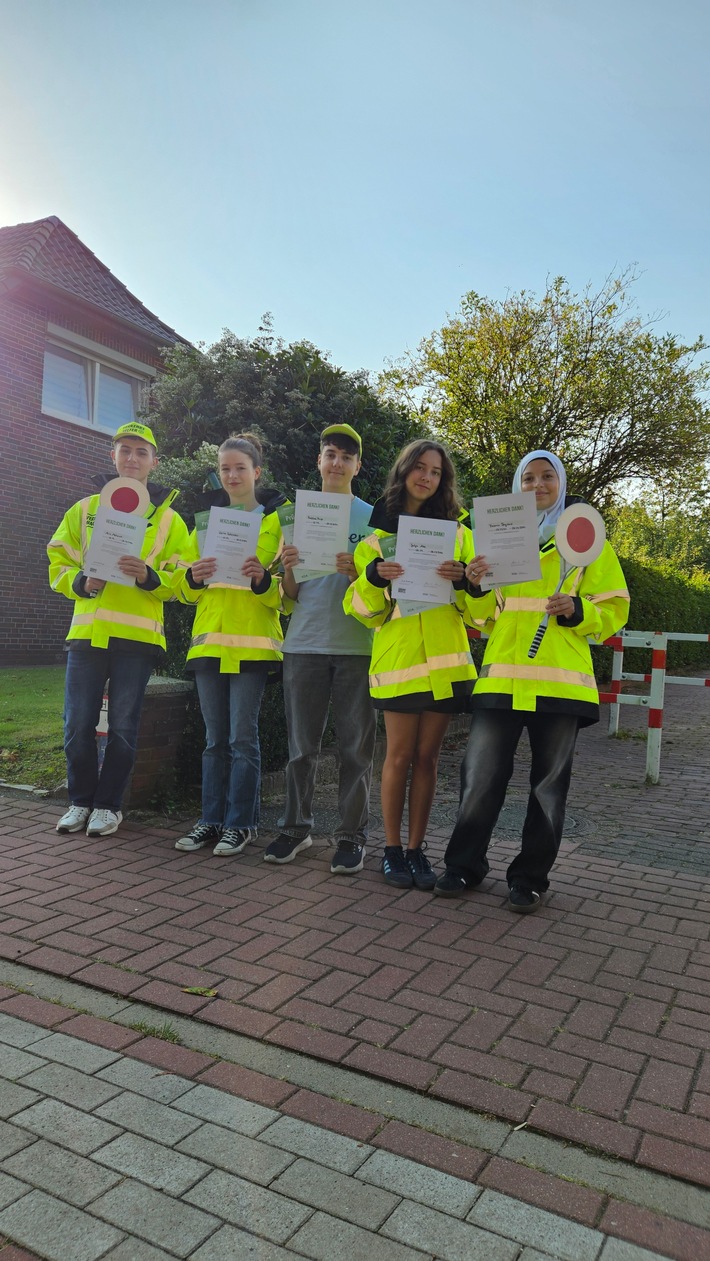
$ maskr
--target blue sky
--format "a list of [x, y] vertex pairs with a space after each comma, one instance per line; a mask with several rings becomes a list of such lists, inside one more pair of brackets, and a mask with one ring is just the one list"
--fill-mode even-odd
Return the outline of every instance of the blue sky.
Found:
[[710, 331], [708, 140], [710, 7], [702, 0], [332, 0], [0, 0], [3, 70], [0, 97], [0, 226], [58, 214], [151, 310], [192, 340], [215, 341], [224, 326], [249, 337], [267, 309], [285, 340], [309, 338], [345, 368], [377, 371], [443, 322], [469, 288], [496, 299], [521, 288], [541, 292], [547, 277], [563, 273], [575, 287], [602, 283], [609, 271], [635, 262], [641, 275], [634, 292], [643, 312], [660, 314], [657, 328], [690, 339]]

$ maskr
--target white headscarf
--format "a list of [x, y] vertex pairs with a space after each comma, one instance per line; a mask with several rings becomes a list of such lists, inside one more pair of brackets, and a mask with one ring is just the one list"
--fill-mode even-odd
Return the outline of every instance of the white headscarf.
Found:
[[557, 521], [563, 510], [565, 505], [567, 479], [564, 467], [557, 456], [547, 450], [535, 450], [524, 456], [515, 471], [512, 488], [514, 493], [520, 493], [522, 489], [522, 477], [527, 466], [536, 459], [546, 459], [551, 465], [559, 478], [559, 495], [552, 506], [537, 513], [538, 533], [540, 545], [548, 541], [554, 533]]

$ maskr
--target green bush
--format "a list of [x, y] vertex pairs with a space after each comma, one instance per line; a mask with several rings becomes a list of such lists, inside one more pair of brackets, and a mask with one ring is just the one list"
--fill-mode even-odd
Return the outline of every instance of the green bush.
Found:
[[[660, 562], [653, 565], [622, 556], [621, 560], [631, 597], [630, 615], [627, 625], [628, 630], [676, 632], [710, 634], [710, 576], [699, 572], [691, 576], [679, 573], [669, 562]], [[668, 649], [668, 666], [670, 670], [702, 669], [710, 659], [710, 644], [670, 641]], [[650, 669], [649, 649], [627, 649], [624, 654], [624, 669], [631, 673], [647, 673]], [[592, 653], [597, 678], [610, 678], [612, 650], [600, 649]]]

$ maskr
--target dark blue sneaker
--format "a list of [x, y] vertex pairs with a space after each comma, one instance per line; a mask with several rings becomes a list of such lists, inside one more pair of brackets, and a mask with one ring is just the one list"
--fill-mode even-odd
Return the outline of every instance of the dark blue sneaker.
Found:
[[406, 889], [413, 887], [414, 880], [401, 846], [386, 846], [381, 863], [381, 870], [387, 883], [397, 888]]
[[433, 891], [437, 879], [429, 861], [424, 853], [424, 845], [415, 849], [407, 849], [405, 860], [412, 877], [414, 885], [417, 889], [424, 891]]
[[514, 884], [510, 888], [508, 902], [508, 908], [516, 912], [526, 914], [532, 913], [537, 910], [541, 903], [540, 894], [534, 891], [522, 886]]

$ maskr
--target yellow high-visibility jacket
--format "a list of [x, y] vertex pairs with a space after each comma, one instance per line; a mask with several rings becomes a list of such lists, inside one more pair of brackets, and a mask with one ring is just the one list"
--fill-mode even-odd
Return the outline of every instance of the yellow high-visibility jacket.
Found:
[[[466, 592], [455, 590], [455, 603], [434, 607], [423, 612], [403, 617], [389, 587], [376, 586], [368, 580], [367, 569], [371, 562], [382, 556], [381, 539], [387, 537], [388, 531], [377, 529], [358, 545], [354, 554], [358, 577], [345, 594], [343, 608], [365, 625], [375, 630], [370, 667], [370, 692], [375, 701], [419, 693], [431, 693], [435, 701], [449, 699], [454, 695], [453, 685], [476, 680], [476, 671], [470, 653], [465, 623], [474, 624], [473, 604]], [[457, 529], [454, 559], [466, 562], [473, 557], [473, 542], [470, 529], [460, 523]]]
[[[281, 598], [278, 580], [268, 572], [269, 584], [261, 593], [223, 583], [212, 582], [207, 585], [192, 586], [189, 569], [183, 575], [179, 588], [179, 597], [184, 603], [197, 605], [190, 647], [187, 656], [188, 662], [201, 658], [215, 658], [219, 660], [220, 673], [239, 673], [243, 662], [263, 661], [276, 663], [282, 660], [283, 631], [280, 618]], [[267, 572], [280, 554], [282, 547], [281, 525], [276, 511], [270, 511], [262, 517], [256, 555]], [[199, 558], [197, 536], [194, 530], [190, 537], [187, 566]], [[284, 502], [283, 497], [278, 495], [279, 502]]]
[[544, 613], [545, 606], [560, 580], [562, 561], [552, 538], [540, 550], [542, 579], [489, 591], [475, 600], [478, 618], [485, 618], [484, 630], [489, 636], [480, 675], [474, 691], [473, 708], [506, 708], [540, 712], [577, 713], [583, 726], [598, 720], [598, 695], [587, 636], [599, 644], [624, 626], [629, 614], [629, 595], [622, 570], [612, 546], [607, 542], [599, 558], [585, 569], [574, 568], [564, 580], [562, 591], [576, 597], [576, 612], [569, 620], [551, 617], [536, 656], [530, 660], [528, 652]]
[[150, 484], [151, 505], [145, 515], [149, 520], [140, 556], [150, 569], [148, 585], [142, 587], [108, 582], [95, 598], [83, 596], [83, 568], [99, 503], [99, 495], [95, 494], [80, 500], [68, 510], [48, 546], [50, 584], [52, 588], [75, 602], [75, 609], [67, 639], [68, 645], [85, 643], [97, 648], [108, 648], [113, 639], [127, 640], [159, 650], [164, 648], [163, 603], [174, 597], [188, 543], [188, 531], [182, 519], [170, 506], [179, 492]]

